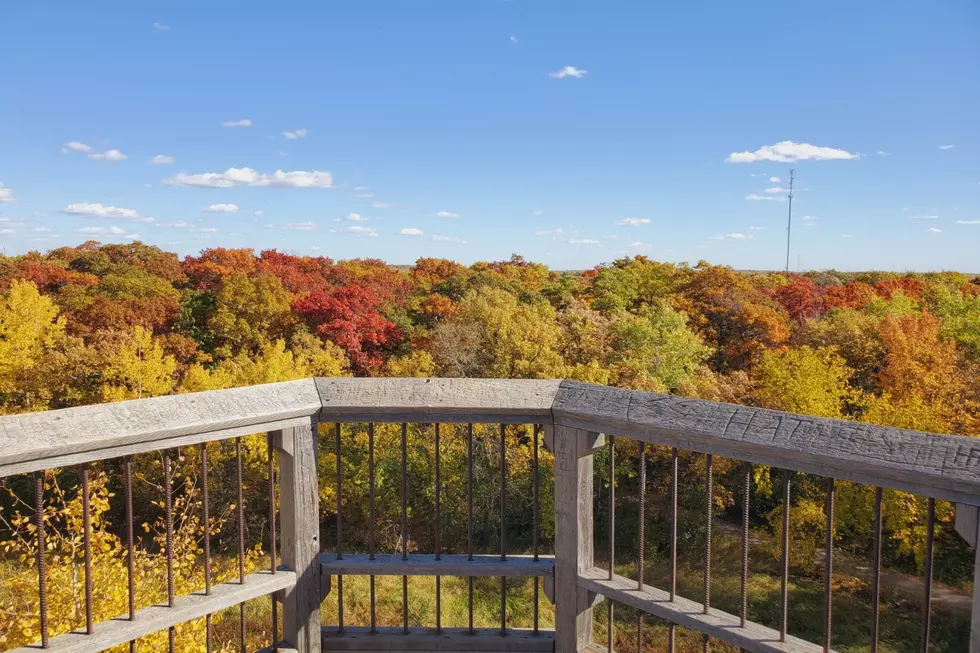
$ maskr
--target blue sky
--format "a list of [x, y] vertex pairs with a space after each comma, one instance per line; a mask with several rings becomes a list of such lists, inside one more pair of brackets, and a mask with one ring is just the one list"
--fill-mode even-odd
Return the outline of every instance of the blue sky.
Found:
[[434, 255], [467, 262], [507, 258], [515, 252], [559, 269], [579, 269], [637, 252], [662, 260], [723, 263], [743, 268], [781, 268], [785, 261], [786, 178], [796, 168], [793, 265], [809, 268], [980, 271], [980, 6], [972, 0], [860, 2], [581, 2], [573, 0], [363, 0], [356, 2], [190, 2], [5, 3], [0, 36], [0, 246], [9, 255], [95, 239], [119, 243], [134, 238], [186, 255], [214, 246], [267, 248], [336, 258], [379, 257], [398, 264]]

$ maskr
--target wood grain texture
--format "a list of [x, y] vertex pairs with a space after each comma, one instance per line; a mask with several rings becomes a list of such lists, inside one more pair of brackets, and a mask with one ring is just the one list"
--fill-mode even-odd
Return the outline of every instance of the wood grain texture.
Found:
[[971, 505], [961, 504], [956, 504], [955, 509], [955, 519], [954, 526], [957, 533], [968, 543], [971, 548], [977, 548], [978, 527], [980, 527], [980, 508]]
[[366, 652], [371, 651], [438, 651], [445, 653], [456, 651], [471, 651], [525, 653], [552, 653], [555, 643], [555, 631], [541, 630], [536, 636], [530, 629], [509, 629], [507, 635], [501, 635], [499, 629], [476, 629], [473, 635], [465, 628], [443, 628], [441, 633], [437, 634], [434, 628], [412, 628], [406, 635], [401, 628], [378, 628], [377, 634], [372, 635], [366, 627], [345, 627], [343, 635], [339, 634], [335, 628], [324, 628], [322, 632], [323, 650], [334, 650]]
[[112, 448], [164, 440], [196, 434], [265, 424], [294, 417], [310, 416], [319, 412], [320, 404], [313, 379], [307, 379], [224, 390], [168, 396], [0, 417], [0, 474], [7, 474], [7, 469], [31, 467], [28, 463], [100, 450], [100, 457], [113, 457]]
[[[237, 582], [216, 584], [208, 597], [203, 592], [177, 597], [172, 608], [164, 604], [156, 605], [137, 611], [133, 622], [125, 615], [109, 621], [97, 623], [94, 634], [88, 636], [82, 630], [53, 637], [48, 648], [43, 650], [52, 653], [94, 653], [180, 624], [231, 607], [248, 600], [266, 595], [291, 586], [296, 582], [296, 575], [288, 571], [282, 571], [275, 574], [266, 571], [247, 575], [244, 585]], [[14, 649], [9, 653], [33, 653], [41, 649], [40, 642], [32, 645]]]
[[678, 596], [671, 603], [668, 592], [645, 585], [643, 592], [638, 590], [636, 579], [615, 575], [612, 580], [608, 580], [608, 570], [593, 567], [580, 573], [578, 582], [580, 587], [604, 596], [608, 599], [637, 609], [681, 626], [709, 635], [712, 639], [729, 643], [754, 653], [822, 653], [823, 647], [788, 635], [785, 642], [779, 642], [779, 631], [750, 622], [744, 628], [740, 627], [739, 617], [714, 609], [704, 614], [702, 604]]
[[980, 439], [939, 435], [843, 420], [816, 418], [770, 410], [649, 393], [593, 386], [564, 380], [555, 400], [553, 412], [556, 424], [626, 436], [648, 442], [876, 485], [973, 505], [980, 505]]
[[554, 444], [555, 510], [555, 558], [556, 562], [554, 587], [555, 607], [556, 653], [576, 653], [591, 644], [592, 624], [592, 603], [587, 592], [578, 586], [578, 573], [593, 566], [593, 459], [589, 432], [557, 425], [552, 435]]
[[502, 561], [499, 555], [474, 555], [473, 560], [469, 560], [467, 555], [442, 554], [438, 561], [432, 554], [413, 554], [408, 556], [408, 560], [402, 560], [401, 554], [376, 555], [375, 560], [371, 560], [368, 554], [345, 554], [343, 558], [338, 560], [335, 554], [322, 554], [320, 558], [322, 574], [367, 575], [410, 575], [474, 577], [500, 576], [517, 577], [550, 576], [554, 568], [554, 556], [540, 555], [538, 562], [530, 555], [508, 555], [507, 560]]
[[321, 627], [320, 610], [322, 591], [319, 558], [320, 551], [319, 528], [319, 499], [317, 471], [317, 426], [314, 419], [305, 425], [273, 433], [274, 442], [280, 443], [291, 440], [291, 455], [287, 453], [288, 445], [279, 449], [280, 480], [281, 564], [297, 573], [296, 584], [287, 590], [283, 599], [283, 640], [305, 653], [319, 653], [321, 644], [320, 631]]
[[556, 380], [453, 379], [399, 378], [316, 378], [316, 384], [322, 403], [321, 420], [331, 422], [371, 421], [380, 422], [465, 422], [526, 423], [550, 421], [552, 404], [561, 382]]

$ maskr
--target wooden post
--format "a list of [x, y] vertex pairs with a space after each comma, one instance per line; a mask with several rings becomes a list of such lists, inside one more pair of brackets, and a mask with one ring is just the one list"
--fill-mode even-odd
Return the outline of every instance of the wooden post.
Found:
[[283, 639], [301, 653], [321, 653], [321, 596], [318, 487], [316, 454], [317, 450], [317, 420], [313, 417], [310, 424], [274, 432], [274, 440], [279, 451], [280, 469], [281, 556], [283, 566], [297, 573], [296, 585], [286, 592], [283, 602]]
[[558, 426], [545, 426], [546, 431], [553, 428], [554, 456], [556, 528], [555, 545], [555, 596], [556, 622], [555, 629], [556, 653], [577, 653], [590, 645], [592, 632], [592, 602], [587, 591], [579, 588], [577, 583], [579, 572], [593, 566], [593, 443], [597, 435], [584, 430]]

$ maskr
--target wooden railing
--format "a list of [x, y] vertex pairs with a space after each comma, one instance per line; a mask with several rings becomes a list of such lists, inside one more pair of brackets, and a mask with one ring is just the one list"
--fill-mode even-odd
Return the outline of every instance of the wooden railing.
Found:
[[[269, 433], [269, 483], [271, 568], [238, 576], [177, 597], [171, 580], [166, 602], [123, 614], [65, 634], [46, 634], [44, 527], [37, 528], [41, 641], [15, 650], [98, 651], [136, 640], [265, 595], [281, 605], [282, 624], [273, 608], [271, 646], [306, 653], [325, 649], [394, 650], [580, 651], [593, 645], [593, 610], [605, 598], [610, 622], [615, 604], [667, 621], [671, 647], [676, 626], [698, 632], [706, 641], [725, 642], [749, 651], [827, 651], [833, 648], [834, 479], [879, 487], [875, 509], [875, 555], [870, 646], [876, 651], [880, 594], [881, 488], [905, 491], [930, 498], [923, 602], [922, 649], [928, 650], [935, 499], [957, 503], [960, 532], [975, 545], [980, 488], [980, 441], [718, 403], [562, 381], [450, 379], [317, 379], [0, 417], [0, 477], [34, 474], [41, 508], [46, 470], [76, 466], [84, 471], [91, 462], [121, 459], [127, 498], [131, 489], [131, 455], [161, 451], [165, 470], [175, 449], [202, 451], [201, 470], [207, 471], [206, 442], [237, 440], [246, 434]], [[401, 551], [382, 553], [372, 535], [366, 553], [343, 550], [343, 479], [338, 471], [335, 547], [322, 547], [317, 468], [318, 438], [335, 437], [339, 464], [343, 424], [367, 424], [372, 439], [375, 424], [523, 424], [533, 436], [535, 489], [538, 481], [538, 436], [554, 455], [554, 556], [539, 551], [538, 528], [541, 505], [535, 490], [533, 553], [515, 556], [507, 550], [503, 516], [500, 555], [444, 550], [437, 540], [431, 553], [408, 553], [403, 523]], [[670, 542], [662, 543], [673, 561], [669, 580], [661, 586], [650, 585], [644, 575], [642, 526], [632, 576], [618, 575], [612, 542], [604, 568], [597, 567], [594, 551], [594, 454], [609, 446], [610, 480], [615, 478], [614, 438], [635, 440], [641, 489], [645, 489], [645, 454], [655, 446], [672, 450]], [[329, 587], [333, 576], [339, 586], [349, 574], [371, 577], [373, 619], [375, 575], [409, 576], [501, 577], [501, 628], [481, 630], [470, 628], [443, 628], [437, 617], [432, 629], [408, 628], [407, 616], [401, 628], [353, 628], [343, 623], [343, 589]], [[816, 474], [826, 479], [826, 523], [822, 645], [796, 638], [787, 625], [789, 563], [792, 554], [787, 525], [792, 473]], [[746, 587], [749, 539], [747, 503], [753, 464], [785, 469], [781, 491], [784, 518], [781, 542], [781, 622], [769, 627], [748, 619]], [[711, 606], [712, 465], [715, 456], [743, 461], [745, 489], [735, 495], [743, 508], [741, 610], [731, 614]], [[705, 457], [704, 588], [699, 596], [681, 596], [676, 590], [678, 454], [686, 451]], [[544, 578], [543, 590], [555, 603], [555, 630], [539, 627], [536, 608], [533, 629], [511, 629], [506, 616], [506, 579], [520, 577]], [[329, 591], [338, 591], [337, 626], [322, 627], [321, 604]], [[980, 651], [980, 609], [975, 594], [970, 651]], [[506, 504], [506, 456], [501, 436], [500, 505]], [[610, 520], [616, 515], [615, 483], [608, 492]], [[239, 500], [236, 517], [241, 532], [248, 518]], [[165, 554], [170, 555], [172, 520], [168, 513]], [[373, 448], [369, 486], [374, 510]], [[91, 615], [91, 582], [84, 602]], [[646, 491], [637, 497], [641, 516]], [[169, 480], [163, 489], [169, 512]]]

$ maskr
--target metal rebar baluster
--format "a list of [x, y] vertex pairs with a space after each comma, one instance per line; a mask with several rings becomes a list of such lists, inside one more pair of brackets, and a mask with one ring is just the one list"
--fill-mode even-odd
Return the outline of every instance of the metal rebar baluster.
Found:
[[[407, 424], [403, 423], [401, 427], [401, 500], [402, 560], [407, 562], [408, 532], [407, 498]], [[407, 575], [402, 575], [402, 594], [403, 632], [407, 635], [409, 631], [408, 614], [408, 586]]]
[[[533, 506], [532, 527], [533, 549], [534, 560], [538, 562], [540, 547], [539, 540], [540, 494], [538, 437], [541, 425], [534, 425], [532, 429], [532, 447], [533, 451], [532, 464], [533, 490]], [[540, 578], [535, 575], [533, 593], [533, 631], [535, 635], [539, 634], [539, 596]]]
[[748, 600], [747, 592], [749, 549], [750, 503], [752, 472], [752, 465], [746, 461], [743, 465], [744, 482], [743, 491], [741, 550], [740, 589], [741, 606], [740, 617], [740, 626], [745, 629], [747, 620]]
[[38, 571], [39, 609], [39, 619], [42, 650], [49, 647], [47, 591], [47, 571], [45, 555], [46, 547], [46, 533], [44, 515], [44, 504], [43, 497], [47, 471], [34, 472], [35, 525], [36, 529], [36, 563]]
[[[203, 543], [204, 557], [204, 569], [205, 595], [210, 595], [212, 582], [211, 567], [211, 532], [209, 499], [207, 443], [200, 444], [201, 456], [202, 509], [202, 522], [205, 530]], [[208, 613], [205, 625], [206, 653], [210, 653], [213, 645], [212, 615]]]
[[[134, 555], [135, 551], [134, 532], [134, 520], [132, 494], [132, 479], [133, 465], [131, 457], [125, 457], [123, 467], [123, 477], [126, 526], [128, 609], [128, 619], [132, 622], [135, 618], [135, 562]], [[131, 653], [135, 652], [136, 648], [135, 640], [131, 640], [128, 645]]]
[[[435, 427], [435, 558], [438, 562], [441, 558], [441, 458], [440, 425], [436, 422]], [[442, 633], [441, 616], [441, 577], [436, 574], [435, 583], [435, 608], [436, 630], [437, 634]]]
[[[506, 425], [500, 424], [500, 466], [501, 470], [500, 489], [500, 561], [506, 561], [506, 518], [505, 520], [507, 484], [506, 435]], [[501, 620], [500, 633], [503, 637], [506, 633], [506, 599], [507, 583], [506, 576], [501, 576]]]
[[934, 549], [935, 514], [935, 499], [930, 497], [928, 503], [926, 554], [924, 576], [924, 597], [921, 652], [927, 653], [929, 648], [931, 624], [931, 593], [933, 577]]
[[[369, 455], [368, 459], [369, 475], [369, 519], [370, 523], [369, 534], [369, 559], [374, 560], [376, 548], [375, 509], [375, 468], [374, 447], [375, 431], [373, 422], [368, 424], [368, 435]], [[377, 634], [376, 603], [376, 584], [374, 575], [370, 575], [369, 580], [370, 606], [370, 634]]]
[[[473, 561], [473, 426], [471, 422], [467, 428], [467, 544], [468, 560]], [[469, 635], [475, 634], [474, 625], [474, 576], [468, 576], [468, 605]]]
[[[645, 512], [646, 478], [646, 463], [645, 442], [639, 441], [638, 445], [639, 449], [638, 460], [639, 484], [638, 527], [638, 553], [637, 576], [637, 591], [644, 591], [644, 578], [645, 564], [644, 560], [645, 550]], [[637, 616], [637, 653], [642, 652], [643, 628], [643, 614], [641, 610]]]
[[705, 526], [704, 562], [703, 571], [703, 613], [708, 614], [710, 610], [711, 572], [712, 521], [713, 515], [713, 457], [710, 453], [706, 455], [706, 468], [705, 487], [706, 493]]
[[[270, 551], [270, 573], [275, 575], [277, 570], [276, 520], [275, 460], [273, 433], [267, 433], [268, 481], [269, 497]], [[278, 613], [276, 597], [273, 593], [270, 597], [271, 603], [271, 625], [272, 631], [271, 642], [273, 653], [278, 652]]]
[[[671, 499], [670, 552], [669, 595], [671, 603], [675, 600], [676, 594], [677, 564], [677, 536], [679, 480], [678, 448], [674, 447], [671, 452]], [[668, 626], [668, 653], [673, 653], [675, 649], [676, 635], [676, 626], [672, 621]]]
[[[335, 423], [336, 492], [336, 510], [337, 514], [336, 521], [337, 527], [336, 556], [338, 560], [343, 559], [342, 532], [343, 513], [342, 488], [343, 473], [341, 439], [341, 423]], [[344, 634], [343, 574], [337, 573], [338, 633]]]
[[[615, 437], [608, 434], [609, 448], [609, 502], [608, 565], [608, 579], [612, 580], [614, 576], [615, 552], [615, 475]], [[607, 647], [608, 653], [612, 653], [614, 636], [614, 603], [609, 599], [607, 617]]]
[[[167, 605], [172, 608], [175, 600], [174, 577], [173, 534], [172, 473], [170, 451], [165, 449], [162, 453], [163, 484], [164, 496], [165, 522], [166, 558], [167, 574]], [[172, 625], [168, 630], [168, 650], [173, 653], [175, 645], [175, 629]]]
[[607, 619], [607, 653], [613, 653], [614, 649], [614, 604], [611, 599], [607, 599], [608, 604]]
[[[245, 584], [245, 531], [243, 486], [244, 482], [243, 471], [242, 438], [237, 436], [236, 441], [237, 498], [237, 512], [239, 548], [238, 554], [239, 584]], [[246, 616], [245, 603], [241, 602], [239, 606], [239, 621], [240, 649], [241, 653], [246, 653]]]
[[780, 566], [781, 572], [780, 603], [781, 619], [779, 640], [785, 643], [788, 629], [788, 582], [790, 558], [790, 520], [791, 498], [791, 470], [785, 470], [783, 481], [783, 497], [781, 547], [781, 561]]
[[83, 544], [84, 566], [86, 634], [94, 634], [93, 599], [93, 588], [91, 536], [90, 490], [89, 467], [86, 463], [81, 468], [82, 498], [83, 526]]
[[825, 566], [824, 589], [824, 637], [823, 648], [825, 652], [831, 651], [832, 637], [832, 584], [833, 562], [833, 533], [835, 489], [835, 479], [828, 477], [827, 482], [825, 510], [826, 514], [825, 539]]
[[875, 487], [874, 527], [873, 575], [872, 584], [872, 609], [871, 642], [870, 653], [877, 653], [879, 636], [880, 588], [881, 555], [882, 537], [882, 488]]

